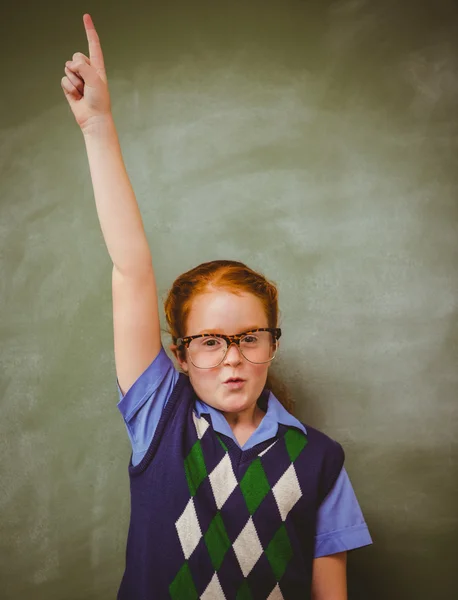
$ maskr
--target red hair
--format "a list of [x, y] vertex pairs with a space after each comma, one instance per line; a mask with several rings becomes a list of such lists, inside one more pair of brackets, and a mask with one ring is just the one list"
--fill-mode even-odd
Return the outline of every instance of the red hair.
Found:
[[[165, 301], [164, 306], [168, 330], [173, 342], [171, 346], [171, 351], [179, 351], [176, 345], [177, 339], [186, 335], [186, 324], [194, 297], [212, 290], [225, 290], [238, 295], [244, 292], [253, 294], [261, 301], [268, 323], [268, 327], [277, 327], [279, 313], [278, 302], [278, 292], [274, 283], [268, 280], [260, 273], [253, 270], [241, 262], [226, 260], [216, 260], [209, 262], [203, 263], [182, 274], [174, 281]], [[272, 391], [285, 408], [292, 414], [293, 404], [285, 387], [269, 370], [265, 387]]]

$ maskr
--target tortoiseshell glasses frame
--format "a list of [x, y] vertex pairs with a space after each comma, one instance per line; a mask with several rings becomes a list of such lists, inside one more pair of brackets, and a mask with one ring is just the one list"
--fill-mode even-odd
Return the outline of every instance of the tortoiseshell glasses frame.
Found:
[[[269, 327], [265, 328], [259, 328], [238, 334], [232, 335], [228, 335], [216, 333], [207, 333], [184, 337], [177, 339], [176, 344], [178, 348], [184, 347], [189, 349], [189, 345], [192, 340], [203, 337], [220, 338], [225, 340], [226, 344], [226, 350], [220, 362], [217, 366], [223, 361], [230, 346], [234, 343], [239, 347], [239, 350], [246, 360], [253, 362], [246, 358], [240, 348], [240, 341], [244, 336], [261, 331], [267, 331], [271, 333], [276, 343], [281, 336], [281, 328], [272, 328]], [[276, 352], [273, 357], [262, 363], [252, 363], [255, 364], [264, 364], [271, 361], [275, 358]], [[199, 368], [215, 368], [213, 367], [196, 367]]]

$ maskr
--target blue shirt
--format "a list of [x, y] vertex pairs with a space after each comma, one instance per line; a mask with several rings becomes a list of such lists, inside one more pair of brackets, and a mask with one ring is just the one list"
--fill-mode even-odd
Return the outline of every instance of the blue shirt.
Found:
[[[180, 374], [175, 368], [173, 363], [162, 346], [159, 354], [123, 397], [118, 381], [117, 387], [120, 400], [118, 406], [125, 423], [132, 448], [132, 462], [135, 466], [141, 461], [151, 442], [163, 409], [171, 395]], [[315, 544], [315, 558], [372, 544], [372, 539], [347, 473], [343, 467], [332, 489], [319, 508]], [[268, 400], [267, 411], [259, 426], [243, 446], [243, 450], [247, 450], [255, 445], [272, 437], [277, 433], [278, 423], [299, 428], [306, 434], [306, 427], [287, 411], [271, 391]], [[198, 417], [205, 413], [210, 415], [214, 430], [231, 438], [234, 442], [238, 443], [230, 427], [222, 413], [198, 399], [195, 407]]]

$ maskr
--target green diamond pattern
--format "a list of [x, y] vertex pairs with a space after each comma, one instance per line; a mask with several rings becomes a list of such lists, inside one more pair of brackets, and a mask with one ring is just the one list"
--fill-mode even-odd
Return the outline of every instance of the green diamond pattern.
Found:
[[198, 595], [190, 571], [187, 561], [185, 562], [169, 587], [169, 590], [172, 600], [198, 600]]
[[265, 552], [275, 576], [278, 582], [279, 582], [285, 571], [287, 565], [293, 555], [293, 551], [290, 543], [288, 534], [283, 523], [270, 542]]
[[197, 440], [191, 449], [191, 450], [184, 462], [186, 476], [191, 495], [191, 496], [195, 496], [196, 493], [199, 486], [207, 476], [207, 470], [205, 464], [202, 450], [200, 440]]
[[250, 589], [246, 580], [245, 579], [238, 591], [236, 596], [236, 600], [252, 600], [253, 598]]
[[222, 440], [218, 434], [217, 437], [222, 447], [226, 453], [228, 452], [228, 448], [227, 447]]
[[[271, 489], [270, 485], [263, 467], [261, 459], [257, 457], [249, 466], [239, 484], [250, 515], [254, 514]], [[232, 546], [220, 512], [217, 512], [203, 537], [215, 572], [219, 570], [228, 551]], [[264, 552], [272, 569], [277, 582], [281, 580], [293, 555], [293, 551], [284, 522], [276, 532]], [[185, 473], [191, 496], [195, 496], [201, 484], [208, 476], [200, 440], [196, 440], [184, 462]], [[199, 597], [192, 577], [188, 562], [185, 562], [169, 587], [170, 597], [174, 600], [195, 600]], [[293, 428], [289, 428], [284, 437], [286, 450], [292, 463], [296, 461], [308, 442], [307, 438], [304, 434]], [[237, 592], [236, 600], [253, 600], [253, 596], [246, 578]], [[227, 454], [228, 448], [221, 438], [217, 436], [222, 448]]]
[[294, 462], [297, 458], [305, 446], [307, 445], [308, 441], [304, 434], [295, 429], [289, 428], [284, 437], [287, 450], [288, 453], [292, 462]]
[[204, 536], [205, 542], [215, 571], [219, 570], [227, 550], [232, 546], [228, 536], [220, 513], [218, 512], [212, 520], [208, 529]]
[[254, 514], [256, 510], [271, 488], [268, 481], [260, 459], [258, 458], [251, 463], [241, 481], [240, 482], [240, 487], [248, 508], [250, 514]]

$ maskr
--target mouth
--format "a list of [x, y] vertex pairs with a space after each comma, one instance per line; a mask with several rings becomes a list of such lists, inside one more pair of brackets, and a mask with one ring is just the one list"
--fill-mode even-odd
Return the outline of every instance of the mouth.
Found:
[[237, 383], [244, 383], [242, 382], [246, 381], [241, 378], [236, 377], [232, 377], [223, 382], [224, 384]]
[[227, 389], [232, 390], [237, 390], [241, 389], [244, 385], [246, 381], [240, 378], [230, 378], [224, 382], [224, 385]]

